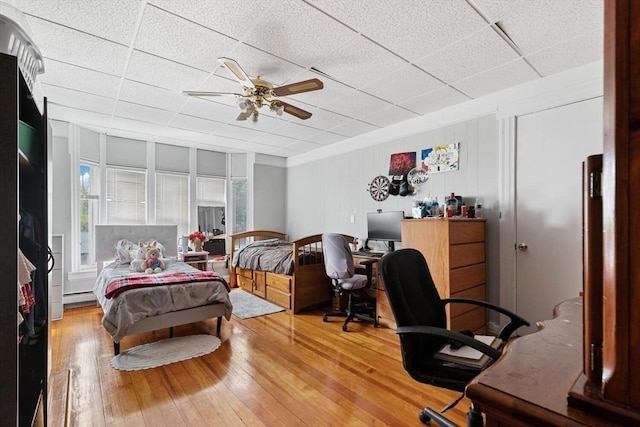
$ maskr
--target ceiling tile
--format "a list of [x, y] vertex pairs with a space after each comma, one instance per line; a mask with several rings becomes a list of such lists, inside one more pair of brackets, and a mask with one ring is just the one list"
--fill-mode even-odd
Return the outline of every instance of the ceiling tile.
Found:
[[308, 140], [307, 141], [322, 145], [329, 145], [346, 139], [345, 136], [330, 132], [326, 131], [318, 134], [313, 135], [305, 139]]
[[102, 114], [85, 110], [81, 110], [54, 103], [49, 103], [47, 106], [49, 115], [58, 120], [70, 122], [81, 126], [96, 127], [107, 129], [110, 119], [110, 115]]
[[115, 104], [115, 100], [111, 98], [95, 95], [54, 86], [43, 85], [43, 90], [47, 95], [48, 101], [60, 105], [64, 105], [72, 108], [81, 109], [108, 115], [112, 114]]
[[455, 83], [455, 87], [472, 98], [476, 98], [489, 93], [494, 92], [533, 80], [540, 78], [533, 69], [521, 59], [515, 61]]
[[603, 54], [603, 38], [601, 32], [592, 32], [568, 41], [540, 51], [526, 57], [529, 62], [544, 76], [548, 76], [565, 70], [592, 62], [601, 59]]
[[162, 125], [166, 125], [172, 118], [175, 114], [175, 112], [133, 103], [124, 101], [119, 101], [116, 105], [116, 107], [114, 115], [119, 117], [128, 118], [134, 117], [137, 119], [148, 122]]
[[125, 66], [128, 50], [125, 46], [37, 18], [32, 17], [27, 20], [33, 32], [33, 39], [44, 57], [45, 73], [47, 65], [47, 59], [52, 59], [82, 67], [118, 76], [122, 74]]
[[[312, 72], [306, 72], [299, 76], [297, 80], [306, 80], [314, 78], [317, 78], [323, 82], [323, 89], [313, 91], [294, 95], [288, 96], [286, 101], [295, 105], [300, 101], [306, 104], [313, 106], [322, 107], [334, 101], [338, 98], [355, 92], [355, 89], [342, 83]], [[299, 104], [300, 108], [305, 108], [305, 107]]]
[[175, 90], [193, 90], [201, 85], [203, 81], [207, 78], [208, 73], [152, 55], [137, 50], [132, 53], [127, 69], [126, 76], [128, 79], [152, 85]]
[[476, 0], [479, 7], [491, 18], [492, 22], [499, 21], [506, 33], [525, 54], [530, 54], [544, 48], [576, 37], [584, 33], [603, 28], [603, 5], [601, 0], [520, 0], [516, 1], [496, 0]]
[[381, 79], [364, 86], [362, 90], [379, 98], [385, 99], [393, 103], [399, 103], [406, 99], [415, 97], [421, 94], [433, 91], [445, 85], [444, 84], [412, 64], [408, 64], [402, 68], [386, 76]]
[[299, 152], [305, 152], [320, 148], [324, 145], [307, 141], [297, 140], [287, 145], [284, 148], [292, 150]]
[[465, 1], [434, 1], [414, 0], [390, 1], [351, 0], [347, 2], [328, 0], [310, 0], [310, 2], [335, 18], [410, 61], [423, 57], [430, 52], [438, 50], [467, 36], [488, 25]]
[[352, 118], [360, 118], [385, 109], [392, 105], [387, 102], [363, 92], [355, 91], [347, 95], [339, 98], [324, 107], [328, 109]]
[[115, 129], [119, 129], [119, 130], [136, 132], [145, 134], [150, 136], [157, 135], [159, 130], [163, 127], [156, 124], [144, 122], [129, 118], [117, 117], [113, 117], [109, 128], [110, 130]]
[[51, 59], [46, 61], [45, 73], [37, 77], [40, 82], [94, 94], [114, 98], [117, 96], [119, 86], [121, 78], [115, 76], [84, 68], [79, 67]]
[[208, 120], [197, 117], [190, 116], [182, 114], [180, 114], [171, 119], [170, 126], [177, 128], [198, 131], [204, 133], [210, 133], [214, 132], [222, 126], [224, 126], [224, 123], [212, 120]]
[[223, 35], [203, 26], [152, 6], [148, 5], [145, 9], [134, 48], [209, 72], [213, 72], [219, 65], [217, 58], [221, 56], [227, 56], [238, 42], [234, 39]]
[[254, 138], [256, 138], [261, 135], [261, 131], [242, 127], [231, 124], [226, 124], [216, 130], [215, 134], [224, 137], [228, 137], [236, 139], [247, 140]]
[[386, 109], [381, 110], [369, 115], [365, 115], [362, 120], [369, 123], [374, 124], [379, 127], [384, 127], [419, 116], [415, 113], [398, 106], [392, 106]]
[[294, 0], [280, 0], [274, 2], [269, 9], [259, 11], [265, 23], [254, 28], [243, 40], [246, 43], [305, 67], [313, 66], [318, 59], [330, 54], [338, 47], [357, 36], [355, 32], [314, 8], [303, 2]]
[[259, 136], [250, 141], [261, 144], [276, 147], [283, 147], [288, 145], [296, 141], [298, 139], [275, 134], [264, 133]]
[[406, 66], [408, 63], [392, 53], [359, 35], [329, 55], [317, 61], [314, 67], [335, 79], [346, 83], [356, 88], [361, 88], [370, 82], [378, 80]]
[[353, 119], [349, 117], [326, 110], [322, 109], [314, 109], [310, 110], [313, 116], [305, 121], [305, 125], [321, 130], [325, 130], [348, 122]]
[[488, 27], [464, 39], [419, 60], [415, 62], [418, 66], [447, 83], [452, 83], [496, 67], [519, 58], [518, 54], [491, 28]]
[[169, 138], [186, 141], [203, 141], [207, 133], [199, 132], [195, 130], [188, 130], [181, 128], [172, 127], [168, 126], [169, 127], [160, 127], [157, 131], [157, 135]]
[[337, 127], [330, 129], [333, 132], [345, 135], [350, 137], [354, 137], [380, 128], [358, 120], [352, 120]]
[[187, 1], [165, 0], [151, 0], [147, 2], [169, 11], [236, 39], [241, 40], [255, 27], [271, 24], [266, 21], [266, 15], [260, 12], [270, 9], [273, 0], [252, 0], [248, 1], [228, 0], [193, 0]]
[[139, 9], [143, 3], [138, 0], [111, 0], [107, 1], [65, 0], [62, 8], [59, 1], [25, 0], [16, 0], [17, 8], [27, 14], [43, 18], [99, 37], [126, 45], [131, 42]]
[[286, 124], [275, 129], [271, 133], [298, 139], [304, 139], [314, 134], [320, 133], [321, 131], [315, 128], [314, 128], [293, 122], [290, 122]]
[[183, 104], [187, 101], [186, 97], [180, 93], [175, 92], [170, 90], [150, 85], [129, 80], [125, 80], [122, 86], [119, 99], [135, 103], [142, 104], [171, 111], [178, 111]]
[[202, 142], [206, 143], [207, 145], [215, 147], [223, 147], [228, 149], [232, 149], [235, 151], [242, 151], [238, 149], [246, 141], [234, 139], [217, 135], [207, 135], [203, 137]]
[[449, 86], [446, 86], [437, 90], [406, 101], [401, 103], [400, 106], [417, 113], [423, 115], [452, 105], [470, 100], [470, 98], [462, 94]]
[[241, 144], [238, 148], [244, 151], [260, 153], [267, 154], [271, 154], [280, 148], [279, 146], [275, 146], [262, 144], [254, 142], [246, 142]]

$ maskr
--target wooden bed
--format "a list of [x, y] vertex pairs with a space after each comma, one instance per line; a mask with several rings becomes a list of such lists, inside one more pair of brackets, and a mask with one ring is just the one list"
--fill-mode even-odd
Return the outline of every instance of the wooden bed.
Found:
[[[281, 274], [264, 271], [247, 269], [235, 267], [230, 263], [230, 287], [239, 287], [246, 291], [265, 299], [296, 313], [302, 310], [316, 306], [331, 300], [330, 282], [326, 274], [322, 257], [321, 233], [299, 239], [292, 242], [293, 252], [301, 255], [293, 258], [293, 270], [291, 274]], [[286, 234], [274, 231], [255, 230], [230, 235], [231, 261], [237, 250], [252, 242], [268, 239], [276, 239], [285, 240]], [[308, 254], [316, 254], [317, 256], [307, 257]], [[344, 236], [349, 239], [353, 240], [352, 236]]]
[[[104, 262], [110, 263], [114, 261], [115, 243], [121, 239], [126, 239], [132, 242], [144, 242], [153, 239], [164, 244], [165, 251], [163, 256], [167, 258], [177, 258], [177, 225], [97, 225], [95, 229], [95, 238], [96, 258], [99, 274]], [[212, 318], [217, 318], [216, 335], [220, 335], [222, 317], [230, 318], [231, 310], [231, 305], [226, 292], [226, 299], [221, 297], [221, 301], [187, 308], [172, 309], [167, 312], [143, 317], [127, 325], [125, 331], [118, 331], [116, 336], [108, 330], [113, 335], [115, 355], [119, 353], [119, 341], [125, 336], [166, 328], [170, 328], [170, 335], [172, 336], [174, 326], [191, 323]], [[96, 293], [97, 298], [104, 311], [108, 301], [103, 296]], [[135, 289], [124, 293], [144, 292], [146, 289]], [[175, 288], [181, 285], [170, 285]]]

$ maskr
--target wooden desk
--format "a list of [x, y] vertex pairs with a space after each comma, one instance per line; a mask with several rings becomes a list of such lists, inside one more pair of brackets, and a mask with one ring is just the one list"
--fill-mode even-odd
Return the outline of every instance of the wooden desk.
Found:
[[486, 415], [486, 426], [534, 426], [561, 425], [566, 426], [589, 425], [612, 425], [595, 416], [568, 406], [567, 395], [582, 372], [582, 298], [576, 298], [561, 303], [554, 309], [554, 320], [545, 321], [543, 329], [535, 333], [515, 339], [508, 344], [500, 360], [479, 375], [467, 386], [466, 393], [476, 407]]
[[205, 251], [200, 251], [198, 252], [192, 251], [186, 253], [182, 252], [178, 254], [179, 256], [179, 260], [183, 261], [188, 264], [203, 271], [207, 271], [207, 265], [209, 252]]

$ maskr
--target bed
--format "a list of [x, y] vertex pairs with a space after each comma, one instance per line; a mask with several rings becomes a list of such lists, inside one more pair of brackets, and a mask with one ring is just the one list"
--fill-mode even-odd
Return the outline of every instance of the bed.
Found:
[[[223, 317], [230, 319], [232, 308], [228, 293], [229, 289], [225, 280], [215, 272], [203, 272], [183, 262], [177, 260], [177, 225], [97, 225], [95, 229], [95, 242], [98, 276], [93, 291], [104, 313], [102, 323], [105, 328], [112, 336], [115, 354], [119, 353], [121, 340], [126, 336], [165, 328], [169, 328], [171, 337], [174, 326], [217, 317], [216, 333], [219, 337]], [[155, 274], [147, 274], [130, 270], [130, 264], [115, 260], [115, 244], [123, 239], [132, 242], [144, 242], [155, 240], [164, 246], [163, 258], [166, 268], [163, 272]], [[160, 287], [153, 281], [165, 281], [171, 283]]]
[[[286, 234], [274, 231], [256, 230], [230, 235], [230, 287], [238, 287], [295, 313], [331, 301], [330, 283], [325, 271], [322, 253], [321, 234], [309, 236], [290, 242], [286, 241]], [[289, 257], [286, 263], [279, 260], [273, 261], [262, 258], [256, 259], [257, 253], [249, 250], [257, 247], [263, 247], [268, 250], [278, 251], [283, 255], [288, 252]], [[354, 239], [350, 236], [345, 236], [350, 242]]]

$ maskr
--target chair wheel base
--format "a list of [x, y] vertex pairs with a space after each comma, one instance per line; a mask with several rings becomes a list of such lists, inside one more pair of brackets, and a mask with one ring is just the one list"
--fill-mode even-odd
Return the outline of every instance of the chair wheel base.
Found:
[[328, 322], [328, 317], [325, 313], [325, 315], [323, 315], [323, 322]]
[[418, 417], [421, 423], [426, 425], [429, 424], [430, 424], [431, 418], [427, 413], [427, 411], [423, 410], [419, 412]]

